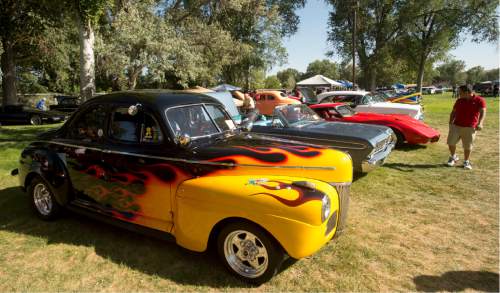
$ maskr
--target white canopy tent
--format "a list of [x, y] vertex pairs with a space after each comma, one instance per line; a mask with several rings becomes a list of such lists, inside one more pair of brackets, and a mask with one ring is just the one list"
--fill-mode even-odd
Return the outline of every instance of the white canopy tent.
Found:
[[318, 87], [324, 86], [327, 87], [344, 87], [344, 85], [334, 80], [328, 78], [322, 75], [316, 75], [314, 76], [309, 78], [301, 81], [297, 83], [297, 86]]

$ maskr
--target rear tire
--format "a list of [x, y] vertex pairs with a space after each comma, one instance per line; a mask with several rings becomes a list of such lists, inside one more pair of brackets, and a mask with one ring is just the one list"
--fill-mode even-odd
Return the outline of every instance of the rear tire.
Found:
[[42, 120], [40, 116], [38, 115], [33, 115], [29, 117], [31, 118], [30, 119], [29, 121], [31, 125], [40, 125], [42, 124]]
[[252, 223], [242, 221], [228, 224], [222, 229], [217, 238], [217, 248], [220, 259], [229, 270], [241, 279], [247, 282], [259, 285], [271, 279], [279, 270], [285, 258], [285, 253], [281, 247], [268, 233], [258, 226]]
[[39, 218], [43, 220], [53, 220], [60, 216], [62, 210], [62, 206], [58, 204], [55, 198], [51, 187], [49, 183], [39, 176], [36, 176], [30, 183], [28, 187], [28, 193], [30, 197], [32, 207]]

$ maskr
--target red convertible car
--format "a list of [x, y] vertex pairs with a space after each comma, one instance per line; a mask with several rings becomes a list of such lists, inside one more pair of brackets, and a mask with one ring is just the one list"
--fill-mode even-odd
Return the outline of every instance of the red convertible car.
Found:
[[324, 104], [318, 104], [310, 106], [315, 112], [323, 118], [330, 121], [347, 122], [361, 123], [383, 125], [391, 128], [397, 136], [397, 143], [400, 145], [404, 143], [413, 144], [423, 144], [431, 142], [438, 142], [440, 135], [438, 131], [430, 127], [424, 123], [407, 115], [397, 114], [358, 113], [350, 107], [342, 103], [326, 103]]

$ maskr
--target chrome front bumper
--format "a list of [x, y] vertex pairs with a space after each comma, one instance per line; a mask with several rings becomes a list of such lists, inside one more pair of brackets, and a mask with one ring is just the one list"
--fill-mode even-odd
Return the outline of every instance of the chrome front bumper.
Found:
[[385, 160], [394, 148], [396, 144], [394, 141], [387, 145], [385, 149], [376, 153], [370, 158], [368, 160], [364, 160], [362, 163], [361, 168], [363, 173], [368, 172], [372, 170], [378, 166], [382, 166], [385, 161]]

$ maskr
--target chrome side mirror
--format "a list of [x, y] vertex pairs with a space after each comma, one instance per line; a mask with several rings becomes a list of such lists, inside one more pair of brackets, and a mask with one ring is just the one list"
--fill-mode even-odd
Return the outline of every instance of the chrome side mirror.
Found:
[[133, 105], [129, 106], [128, 110], [128, 114], [132, 116], [134, 116], [139, 112], [139, 108], [143, 105], [139, 104], [135, 104], [137, 105]]
[[191, 137], [187, 134], [182, 134], [177, 137], [179, 145], [182, 147], [187, 147], [191, 142]]

